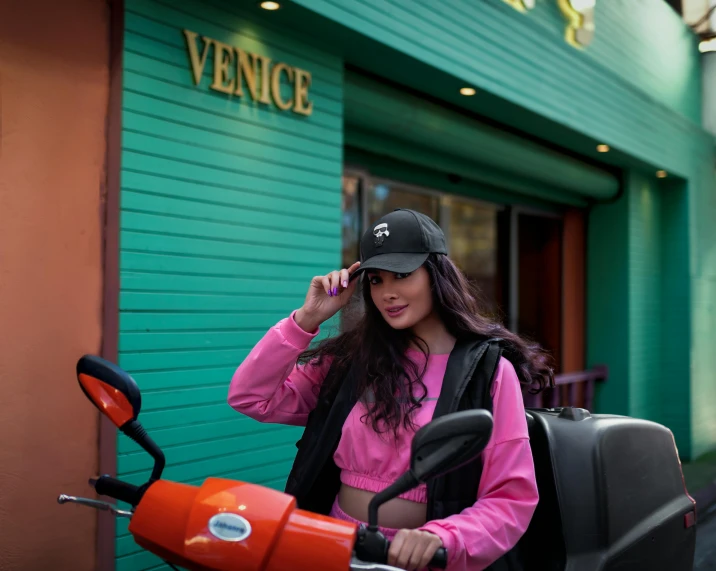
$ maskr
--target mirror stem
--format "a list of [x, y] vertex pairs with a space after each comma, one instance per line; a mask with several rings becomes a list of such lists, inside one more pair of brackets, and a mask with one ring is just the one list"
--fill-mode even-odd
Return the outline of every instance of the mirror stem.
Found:
[[131, 421], [121, 427], [121, 431], [138, 444], [146, 451], [150, 454], [155, 461], [150, 480], [151, 483], [160, 479], [165, 466], [165, 457], [162, 451], [146, 432], [139, 422], [135, 421]]
[[381, 505], [416, 487], [420, 483], [411, 470], [409, 470], [388, 487], [374, 496], [369, 504], [368, 512], [369, 525], [368, 529], [373, 532], [378, 531], [378, 510]]

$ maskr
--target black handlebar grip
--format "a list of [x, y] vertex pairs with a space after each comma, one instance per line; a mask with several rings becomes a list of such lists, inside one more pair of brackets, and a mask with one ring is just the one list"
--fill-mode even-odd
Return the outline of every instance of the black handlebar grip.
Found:
[[140, 499], [140, 488], [131, 484], [118, 480], [107, 475], [103, 475], [94, 482], [95, 489], [98, 494], [110, 497], [127, 503], [135, 507]]
[[[359, 526], [356, 540], [355, 549], [356, 556], [361, 560], [367, 563], [387, 564], [388, 560], [388, 554], [391, 542], [376, 528], [371, 531], [365, 524]], [[440, 569], [446, 569], [448, 561], [448, 555], [445, 547], [440, 547], [435, 553], [428, 565], [429, 568]]]
[[[430, 569], [434, 568], [437, 569], [446, 569], [448, 560], [447, 551], [446, 547], [440, 547], [438, 549], [429, 563], [427, 567]], [[387, 542], [387, 547], [385, 551], [386, 556], [383, 562], [384, 564], [387, 560], [387, 556], [388, 550], [390, 546], [390, 541]]]
[[445, 569], [447, 566], [447, 560], [448, 560], [446, 548], [442, 547], [438, 549], [428, 565], [429, 568]]

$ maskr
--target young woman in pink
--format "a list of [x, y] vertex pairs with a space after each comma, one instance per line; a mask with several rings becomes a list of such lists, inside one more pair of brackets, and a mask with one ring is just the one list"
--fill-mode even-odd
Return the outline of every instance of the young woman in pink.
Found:
[[[335, 518], [366, 523], [369, 500], [408, 469], [413, 432], [431, 420], [443, 386], [447, 364], [458, 343], [499, 338], [503, 351], [485, 393], [487, 402], [477, 404], [492, 411], [495, 428], [480, 460], [481, 466], [473, 502], [456, 513], [427, 522], [429, 494], [425, 484], [381, 506], [378, 516], [382, 532], [392, 541], [388, 563], [410, 571], [425, 568], [439, 547], [447, 548], [449, 571], [477, 571], [490, 568], [498, 560], [505, 561], [527, 528], [539, 500], [520, 385], [544, 387], [554, 384], [548, 354], [481, 315], [471, 285], [448, 257], [443, 232], [428, 216], [401, 208], [382, 217], [361, 239], [361, 260], [350, 267], [312, 278], [303, 306], [271, 328], [234, 373], [227, 400], [234, 409], [259, 421], [309, 427], [317, 406], [349, 381], [357, 399], [334, 434], [321, 434], [322, 442], [335, 442], [317, 494], [329, 489], [332, 507], [325, 511]], [[359, 322], [348, 330], [309, 349], [322, 324], [349, 302], [361, 275], [365, 308]], [[513, 569], [515, 565], [501, 563], [501, 568]], [[293, 469], [301, 477], [301, 466]]]

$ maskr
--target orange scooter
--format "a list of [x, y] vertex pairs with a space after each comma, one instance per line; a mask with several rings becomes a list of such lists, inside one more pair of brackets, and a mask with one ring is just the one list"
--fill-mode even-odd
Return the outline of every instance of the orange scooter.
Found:
[[[117, 516], [131, 519], [129, 530], [138, 545], [165, 560], [170, 567], [179, 566], [190, 571], [295, 571], [319, 569], [323, 571], [400, 571], [386, 564], [389, 542], [376, 526], [379, 506], [413, 488], [476, 458], [488, 443], [493, 425], [491, 413], [484, 410], [471, 410], [443, 416], [420, 429], [412, 440], [411, 468], [393, 484], [374, 497], [370, 504], [368, 525], [362, 526], [299, 509], [293, 496], [262, 486], [228, 479], [209, 478], [199, 487], [161, 480], [166, 457], [137, 420], [141, 406], [141, 392], [132, 377], [114, 364], [95, 356], [83, 356], [77, 364], [77, 376], [83, 392], [119, 429], [151, 455], [155, 462], [150, 479], [143, 486], [135, 486], [106, 475], [90, 480], [97, 493], [130, 504], [131, 510], [124, 511], [109, 503], [66, 495], [59, 496], [58, 503], [75, 503], [111, 512]], [[447, 561], [446, 549], [439, 549], [430, 567], [445, 568]]]

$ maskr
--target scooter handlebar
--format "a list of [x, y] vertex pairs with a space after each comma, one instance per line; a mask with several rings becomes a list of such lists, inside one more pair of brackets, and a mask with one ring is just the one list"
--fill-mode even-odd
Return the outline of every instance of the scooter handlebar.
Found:
[[[440, 547], [435, 554], [429, 563], [427, 567], [430, 569], [445, 569], [447, 565], [447, 551], [445, 547]], [[389, 549], [391, 541], [388, 541], [387, 544], [388, 549]]]
[[[403, 571], [402, 569], [382, 563], [361, 561], [361, 559], [353, 558], [350, 564], [350, 571]], [[447, 552], [445, 548], [439, 548], [432, 560], [428, 565], [428, 569], [444, 569], [447, 564]]]
[[442, 547], [436, 551], [428, 566], [428, 567], [440, 569], [445, 569], [447, 566], [448, 557], [446, 548]]
[[[356, 559], [363, 564], [369, 564], [373, 563], [384, 566], [386, 565], [391, 542], [376, 528], [371, 529], [364, 524], [359, 526], [356, 540], [355, 549]], [[427, 567], [432, 569], [446, 569], [448, 558], [446, 548], [442, 547], [437, 550]], [[383, 569], [388, 570], [393, 568], [388, 567], [371, 567], [371, 569]]]
[[95, 489], [98, 494], [116, 499], [134, 506], [138, 504], [141, 498], [141, 488], [111, 477], [107, 475], [103, 475], [96, 479], [90, 480], [90, 483]]

